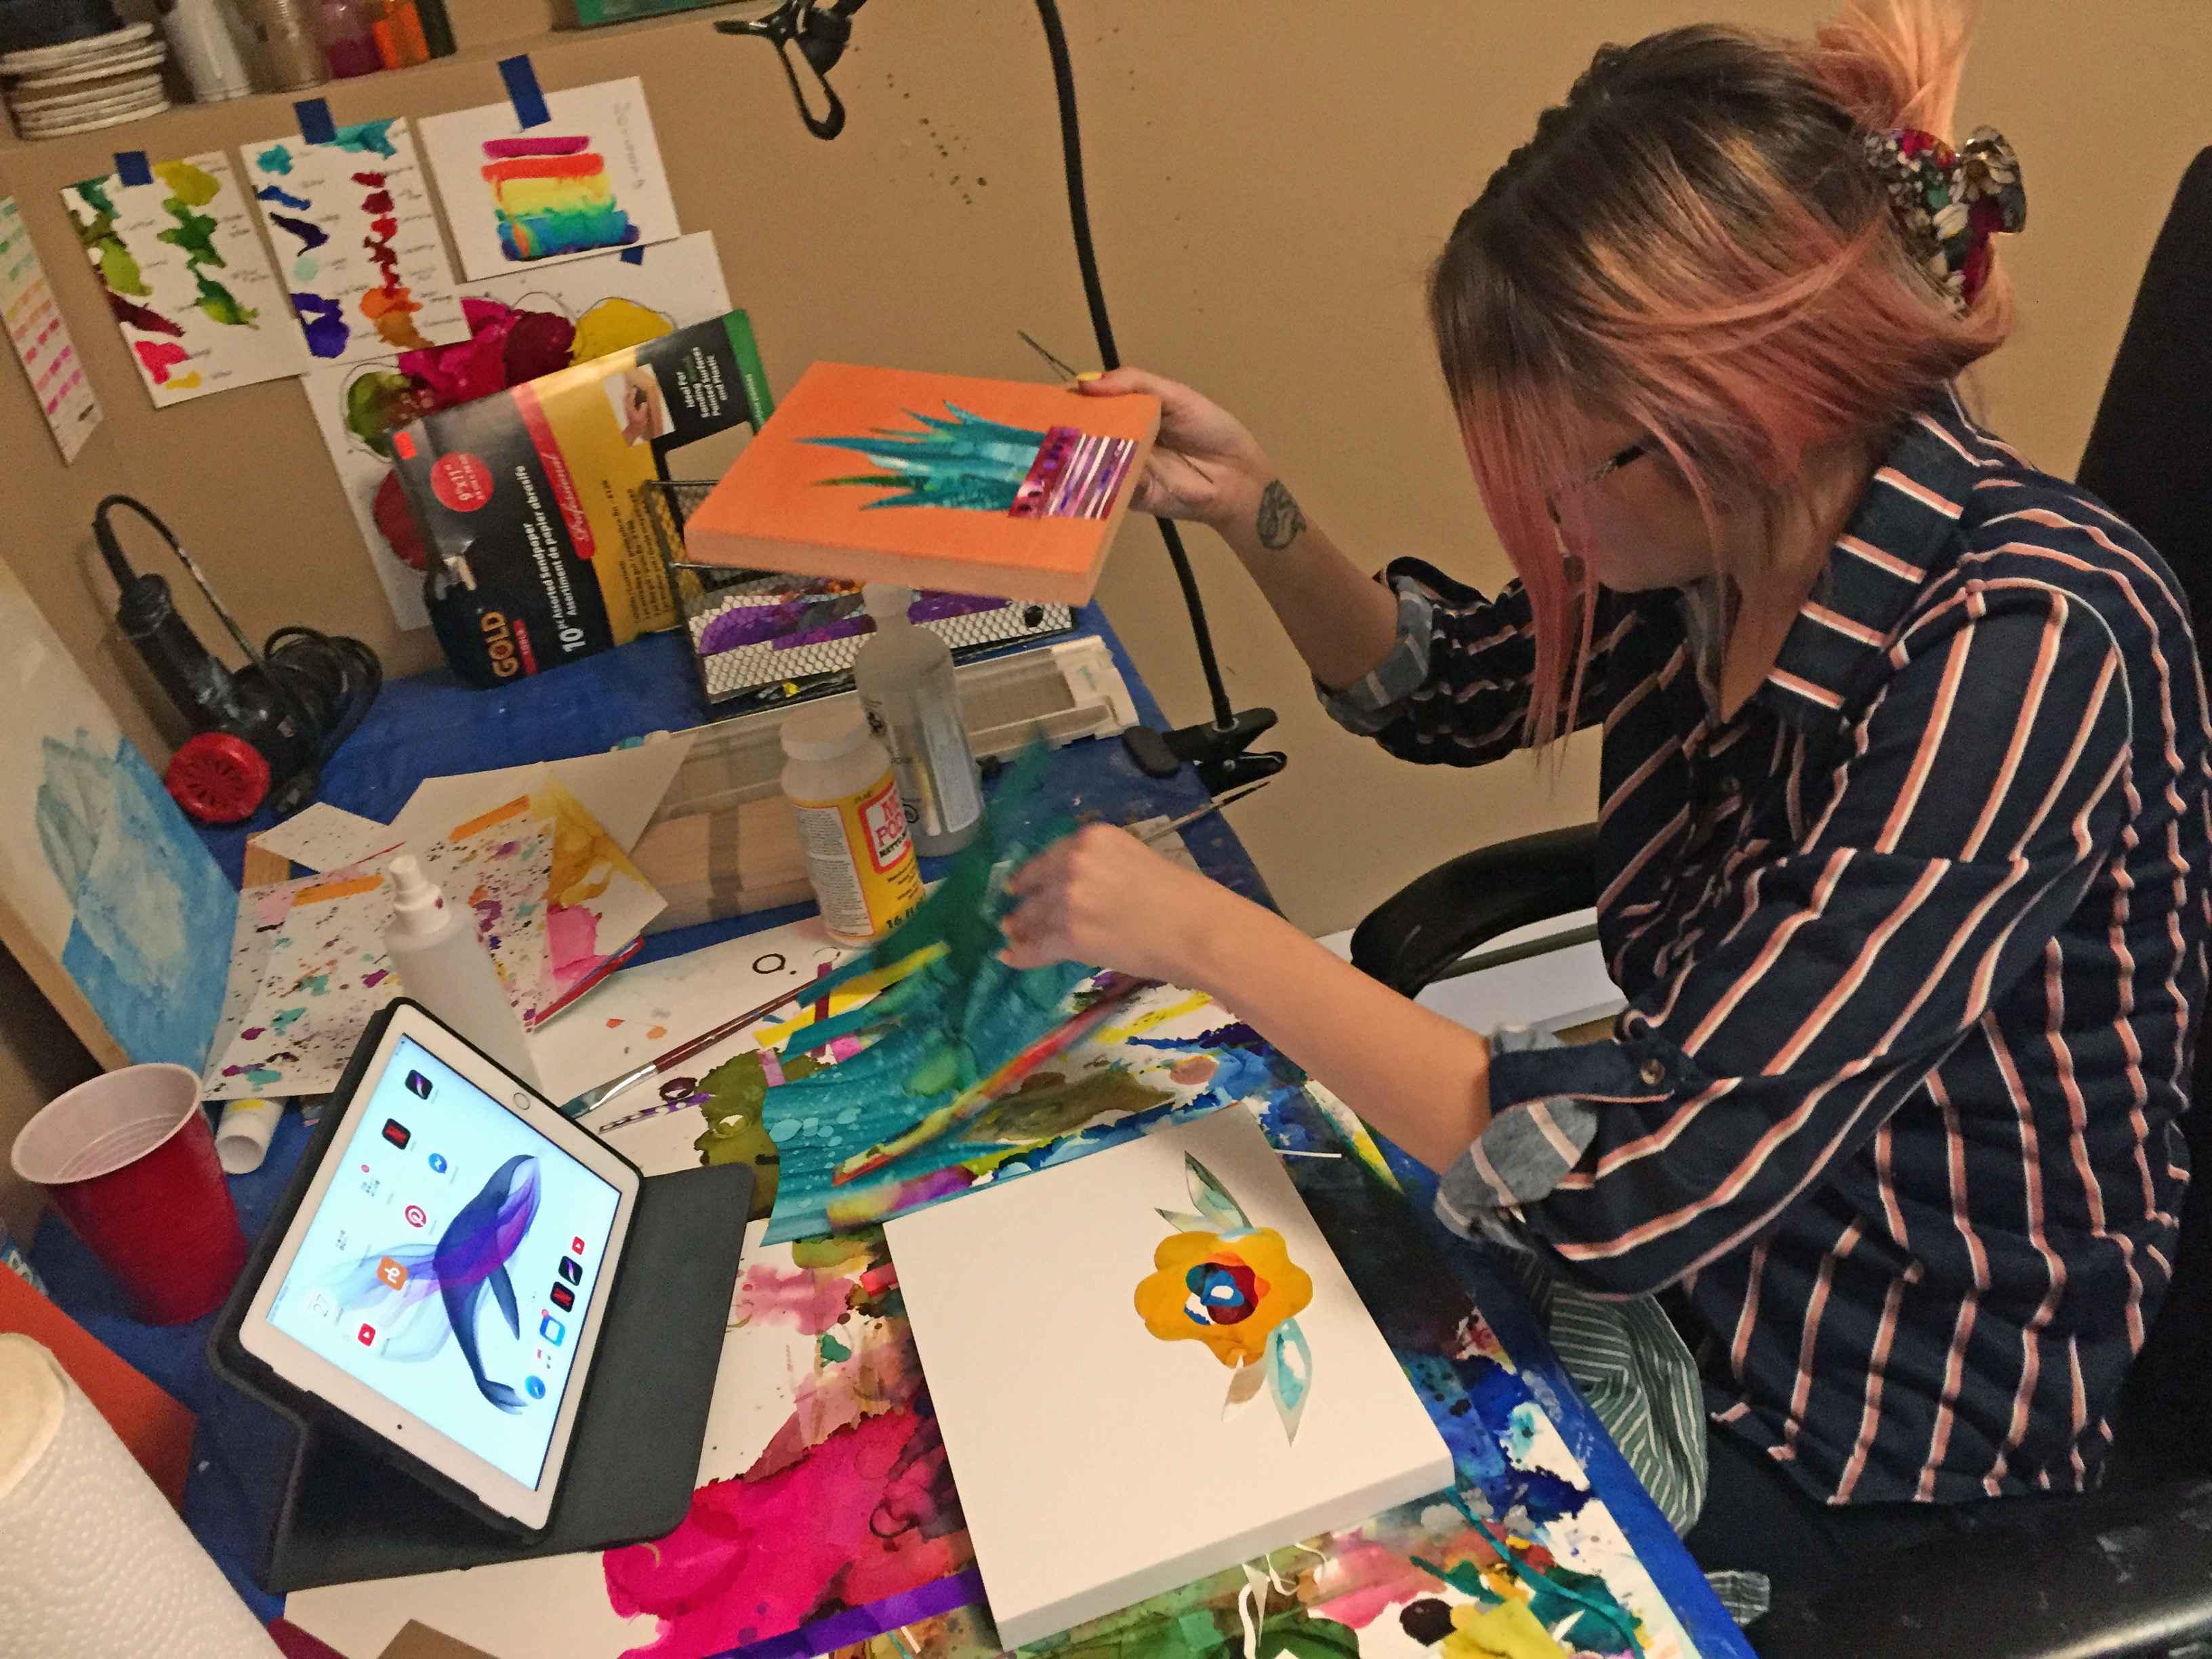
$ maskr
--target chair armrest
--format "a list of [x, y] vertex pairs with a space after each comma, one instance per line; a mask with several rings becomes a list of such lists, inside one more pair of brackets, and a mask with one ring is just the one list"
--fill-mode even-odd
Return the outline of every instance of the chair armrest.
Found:
[[1406, 995], [1413, 995], [1465, 954], [1500, 933], [1595, 905], [1596, 825], [1592, 823], [1517, 839], [1463, 854], [1421, 875], [1368, 915], [1353, 932], [1351, 950], [1354, 965]]
[[2008, 1500], [2033, 1507], [1996, 1524], [1975, 1524], [1969, 1534], [1892, 1558], [1801, 1602], [1784, 1600], [1747, 1632], [1763, 1659], [2109, 1659], [2200, 1651], [2212, 1632], [2212, 1481], [2046, 1500]]

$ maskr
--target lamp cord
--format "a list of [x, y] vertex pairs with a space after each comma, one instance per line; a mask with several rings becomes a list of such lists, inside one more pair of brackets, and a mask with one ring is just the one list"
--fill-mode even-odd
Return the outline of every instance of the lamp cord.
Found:
[[[1073, 69], [1056, 0], [1035, 0], [1052, 61], [1073, 240], [1102, 368], [1110, 371], [1121, 366], [1100, 279], [1088, 211]], [[1176, 523], [1166, 517], [1155, 517], [1184, 599], [1217, 727], [1228, 728], [1235, 718], [1220, 670], [1197, 580]]]

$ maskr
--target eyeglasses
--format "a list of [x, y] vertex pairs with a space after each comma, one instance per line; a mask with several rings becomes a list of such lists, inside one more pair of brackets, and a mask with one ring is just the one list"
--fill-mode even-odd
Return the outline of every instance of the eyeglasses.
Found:
[[[1637, 440], [1608, 456], [1573, 486], [1577, 489], [1587, 488], [1601, 481], [1620, 470], [1657, 448], [1656, 439], [1646, 437]], [[1547, 498], [1546, 504], [1547, 513], [1556, 526], [1561, 522], [1557, 498]]]
[[1596, 483], [1650, 453], [1656, 447], [1655, 439], [1644, 438], [1629, 444], [1608, 457], [1587, 475], [1583, 481], [1585, 484]]

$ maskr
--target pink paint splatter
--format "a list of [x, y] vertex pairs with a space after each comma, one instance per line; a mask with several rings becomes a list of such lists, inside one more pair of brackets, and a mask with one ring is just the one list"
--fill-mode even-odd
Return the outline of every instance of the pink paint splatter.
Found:
[[1326, 1563], [1312, 1571], [1313, 1613], [1357, 1629], [1364, 1628], [1389, 1607], [1436, 1592], [1436, 1580], [1395, 1551], [1374, 1542], [1340, 1534], [1333, 1540]]
[[902, 1594], [968, 1567], [973, 1559], [934, 1417], [899, 1409], [836, 1432], [799, 1462], [763, 1478], [713, 1482], [696, 1492], [686, 1520], [665, 1540], [607, 1553], [602, 1559], [610, 1604], [619, 1617], [656, 1616], [657, 1638], [626, 1659], [705, 1659], [738, 1645], [787, 1632], [830, 1611]]
[[362, 984], [364, 988], [373, 988], [389, 976], [390, 969], [378, 969], [362, 975]]
[[596, 943], [599, 917], [586, 906], [569, 906], [555, 903], [549, 907], [546, 927], [555, 983], [564, 989], [581, 980], [604, 960]]
[[848, 1278], [819, 1274], [804, 1268], [787, 1271], [770, 1264], [759, 1264], [747, 1269], [739, 1284], [732, 1310], [738, 1320], [793, 1323], [805, 1334], [816, 1337], [830, 1329], [848, 1308], [854, 1281]]

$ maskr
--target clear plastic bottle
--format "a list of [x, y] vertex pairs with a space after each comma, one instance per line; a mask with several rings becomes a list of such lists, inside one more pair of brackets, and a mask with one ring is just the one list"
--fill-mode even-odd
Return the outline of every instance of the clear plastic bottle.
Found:
[[368, 0], [321, 0], [322, 35], [331, 76], [336, 79], [351, 78], [379, 70], [383, 65], [372, 30], [373, 20]]
[[393, 916], [386, 931], [386, 951], [406, 995], [534, 1091], [541, 1089], [521, 1024], [471, 918], [447, 902], [440, 886], [428, 877], [415, 857], [404, 854], [392, 860], [388, 869], [394, 885]]
[[779, 735], [787, 760], [781, 775], [782, 790], [792, 806], [811, 884], [815, 890], [825, 929], [834, 942], [851, 947], [872, 944], [919, 905], [925, 893], [888, 753], [870, 734], [865, 713], [856, 701], [840, 700], [800, 707], [784, 718]]
[[922, 857], [955, 853], [974, 838], [981, 821], [983, 799], [961, 708], [950, 648], [939, 636], [909, 620], [914, 590], [894, 583], [868, 583], [863, 597], [877, 630], [859, 652], [854, 669], [858, 692], [872, 732], [889, 750], [913, 843]]

